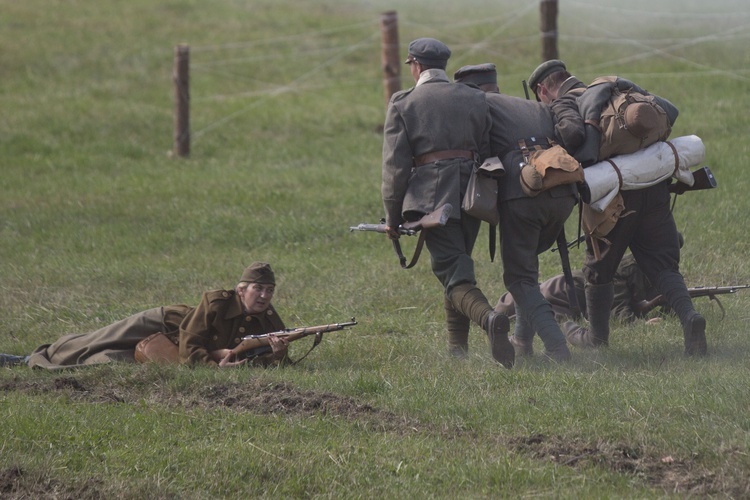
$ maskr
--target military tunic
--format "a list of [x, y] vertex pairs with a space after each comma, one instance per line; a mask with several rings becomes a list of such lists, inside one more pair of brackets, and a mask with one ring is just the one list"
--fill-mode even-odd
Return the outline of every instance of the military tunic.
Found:
[[262, 313], [248, 314], [244, 312], [240, 298], [234, 290], [217, 290], [204, 293], [198, 306], [187, 314], [179, 328], [179, 354], [181, 363], [216, 365], [209, 354], [212, 350], [235, 348], [244, 336], [268, 333], [284, 330], [284, 324], [272, 306]]
[[489, 150], [489, 134], [491, 122], [484, 93], [475, 88], [451, 83], [443, 70], [430, 69], [423, 72], [414, 88], [394, 94], [387, 109], [384, 133], [382, 175], [382, 193], [387, 225], [395, 228], [405, 220], [415, 220], [447, 203], [453, 206], [452, 217], [445, 227], [430, 229], [425, 232], [425, 243], [430, 254], [433, 272], [443, 285], [448, 296], [454, 286], [464, 283], [476, 284], [471, 254], [482, 221], [461, 212], [461, 203], [475, 159], [450, 158], [415, 167], [414, 159], [424, 154], [448, 150], [461, 150], [476, 153], [476, 159], [487, 157]]

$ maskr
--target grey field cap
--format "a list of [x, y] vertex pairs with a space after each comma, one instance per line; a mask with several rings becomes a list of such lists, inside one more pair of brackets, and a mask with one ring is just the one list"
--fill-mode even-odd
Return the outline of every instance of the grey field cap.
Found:
[[564, 62], [560, 60], [555, 59], [546, 61], [539, 65], [531, 74], [528, 80], [528, 85], [535, 94], [539, 83], [552, 74], [557, 72], [566, 70], [566, 66]]
[[497, 84], [497, 74], [495, 64], [491, 63], [483, 63], [483, 64], [463, 66], [454, 73], [454, 81], [457, 83], [472, 83], [479, 86], [486, 84]]
[[436, 39], [432, 38], [420, 38], [412, 41], [409, 45], [408, 52], [409, 56], [405, 62], [407, 64], [413, 59], [422, 64], [430, 66], [437, 66], [444, 65], [450, 57], [451, 53], [450, 49], [443, 43]]

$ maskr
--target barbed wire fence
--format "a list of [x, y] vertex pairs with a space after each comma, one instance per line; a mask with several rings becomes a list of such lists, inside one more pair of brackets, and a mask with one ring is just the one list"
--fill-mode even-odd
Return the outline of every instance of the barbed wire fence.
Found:
[[[373, 19], [327, 29], [247, 41], [190, 47], [190, 76], [195, 84], [192, 90], [179, 85], [175, 98], [176, 106], [190, 105], [191, 99], [201, 102], [230, 100], [246, 104], [218, 118], [207, 121], [200, 117], [195, 121], [198, 125], [192, 131], [189, 116], [175, 112], [175, 154], [188, 156], [177, 149], [180, 141], [198, 140], [273, 99], [283, 99], [285, 95], [313, 94], [330, 86], [329, 68], [350, 57], [373, 61], [373, 74], [348, 75], [348, 85], [385, 85], [383, 75], [376, 73], [382, 64], [378, 41], [381, 37], [381, 19]], [[576, 68], [581, 74], [598, 73], [614, 74], [631, 64], [658, 57], [675, 60], [689, 70], [659, 74], [663, 78], [685, 79], [715, 75], [741, 82], [750, 82], [750, 67], [719, 68], [690, 55], [690, 50], [710, 44], [741, 44], [750, 38], [750, 10], [725, 13], [706, 13], [641, 11], [570, 0], [557, 14], [561, 26], [575, 25], [577, 30], [560, 29], [556, 34], [560, 43], [580, 46], [625, 46], [627, 54], [601, 60], [585, 61]], [[537, 23], [528, 22], [540, 8], [538, 3], [529, 3], [514, 11], [498, 16], [428, 25], [407, 17], [398, 21], [400, 34], [410, 33], [409, 39], [421, 36], [434, 36], [448, 43], [453, 52], [450, 63], [454, 66], [484, 62], [496, 62], [499, 68], [514, 57], [500, 48], [522, 45], [537, 46], [542, 43]], [[638, 34], [646, 21], [657, 26], [684, 23], [716, 27], [708, 32], [686, 37], [661, 36], [658, 29], [649, 37]], [[248, 88], [224, 93], [201, 94], [201, 78], [220, 78]], [[264, 68], [273, 65], [283, 65], [297, 69], [285, 80], [266, 81], [260, 69], [247, 74], [247, 67]], [[466, 32], [482, 26], [487, 34], [477, 40], [466, 41]], [[621, 29], [600, 20], [616, 18]], [[408, 40], [401, 43], [398, 52], [404, 58]], [[504, 77], [523, 79], [528, 75], [505, 73]], [[629, 20], [641, 29], [628, 32]], [[497, 57], [495, 61], [487, 61], [486, 53]], [[519, 36], [518, 25], [526, 27]], [[334, 43], [339, 35], [341, 44]], [[338, 78], [336, 85], [345, 84]]]

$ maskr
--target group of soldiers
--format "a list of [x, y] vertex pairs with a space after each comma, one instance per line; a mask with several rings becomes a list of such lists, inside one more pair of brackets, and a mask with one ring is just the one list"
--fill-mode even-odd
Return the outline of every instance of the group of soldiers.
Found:
[[[389, 103], [384, 128], [382, 187], [387, 237], [398, 240], [400, 225], [430, 212], [447, 203], [459, 208], [474, 166], [489, 157], [499, 157], [506, 171], [498, 185], [500, 247], [504, 283], [513, 300], [515, 327], [511, 336], [508, 308], [492, 306], [477, 284], [472, 253], [482, 221], [456, 209], [444, 226], [426, 230], [425, 243], [431, 257], [431, 269], [443, 287], [449, 351], [460, 358], [468, 352], [468, 338], [471, 321], [486, 331], [494, 360], [511, 369], [517, 355], [532, 355], [534, 335], [541, 337], [546, 358], [562, 363], [571, 359], [568, 344], [591, 348], [609, 344], [609, 321], [614, 299], [614, 278], [627, 249], [649, 281], [681, 320], [686, 355], [706, 355], [705, 320], [694, 308], [679, 268], [680, 246], [676, 225], [669, 207], [668, 180], [644, 189], [621, 192], [627, 215], [619, 218], [605, 240], [587, 237], [583, 268], [586, 326], [568, 320], [561, 329], [552, 306], [540, 290], [538, 255], [552, 247], [564, 229], [564, 225], [577, 203], [582, 203], [576, 183], [558, 185], [531, 197], [522, 190], [520, 176], [529, 151], [560, 145], [585, 167], [603, 159], [598, 156], [599, 133], [596, 117], [582, 116], [580, 104], [592, 99], [585, 84], [570, 74], [562, 60], [545, 61], [527, 79], [536, 101], [500, 94], [495, 65], [490, 63], [462, 67], [451, 82], [445, 71], [451, 50], [434, 38], [421, 38], [410, 42], [406, 61], [416, 86], [393, 95]], [[672, 124], [678, 110], [665, 99], [659, 98]], [[634, 84], [618, 78], [613, 85]]]
[[[410, 42], [407, 61], [416, 86], [392, 95], [384, 126], [382, 194], [385, 211], [385, 232], [390, 239], [398, 240], [402, 223], [417, 220], [443, 206], [460, 207], [474, 167], [485, 159], [498, 157], [506, 171], [498, 186], [500, 245], [504, 284], [509, 292], [494, 307], [477, 285], [472, 254], [482, 220], [456, 209], [444, 225], [423, 230], [424, 242], [430, 254], [432, 271], [443, 286], [449, 353], [461, 357], [466, 356], [471, 321], [486, 331], [494, 360], [511, 369], [517, 356], [533, 354], [533, 336], [540, 336], [546, 357], [559, 363], [572, 359], [568, 344], [591, 348], [608, 345], [610, 313], [615, 303], [615, 281], [637, 279], [665, 298], [682, 323], [686, 355], [706, 355], [705, 318], [696, 311], [679, 270], [680, 239], [670, 208], [669, 179], [647, 188], [621, 192], [627, 216], [620, 217], [605, 239], [587, 237], [583, 268], [579, 278], [587, 324], [566, 321], [561, 328], [559, 319], [570, 319], [570, 305], [559, 300], [562, 280], [556, 278], [539, 287], [539, 255], [560, 240], [564, 225], [577, 203], [582, 203], [577, 183], [559, 184], [531, 197], [521, 187], [520, 176], [529, 152], [560, 145], [585, 167], [601, 159], [594, 146], [600, 142], [596, 117], [581, 112], [581, 105], [602, 96], [589, 96], [587, 86], [569, 73], [561, 60], [547, 61], [534, 70], [528, 82], [536, 101], [500, 94], [494, 63], [462, 67], [451, 82], [445, 71], [451, 50], [434, 38], [421, 38]], [[68, 334], [25, 355], [0, 354], [0, 366], [24, 365], [54, 369], [113, 361], [160, 360], [183, 364], [227, 367], [245, 364], [278, 364], [287, 360], [288, 341], [272, 335], [268, 344], [239, 360], [233, 351], [246, 335], [277, 333], [285, 327], [272, 305], [276, 282], [269, 263], [255, 262], [245, 269], [235, 289], [204, 292], [199, 306], [173, 305], [146, 310], [92, 332]], [[665, 99], [659, 100], [673, 124], [678, 110]], [[618, 78], [612, 82], [622, 88], [635, 85]], [[510, 316], [515, 318], [514, 332], [510, 335]]]

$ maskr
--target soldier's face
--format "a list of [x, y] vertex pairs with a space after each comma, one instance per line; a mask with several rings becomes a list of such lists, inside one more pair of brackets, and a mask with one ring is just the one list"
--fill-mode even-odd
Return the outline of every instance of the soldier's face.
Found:
[[244, 290], [240, 290], [239, 294], [246, 311], [251, 314], [263, 312], [271, 305], [271, 301], [275, 291], [275, 285], [268, 284], [250, 283]]

